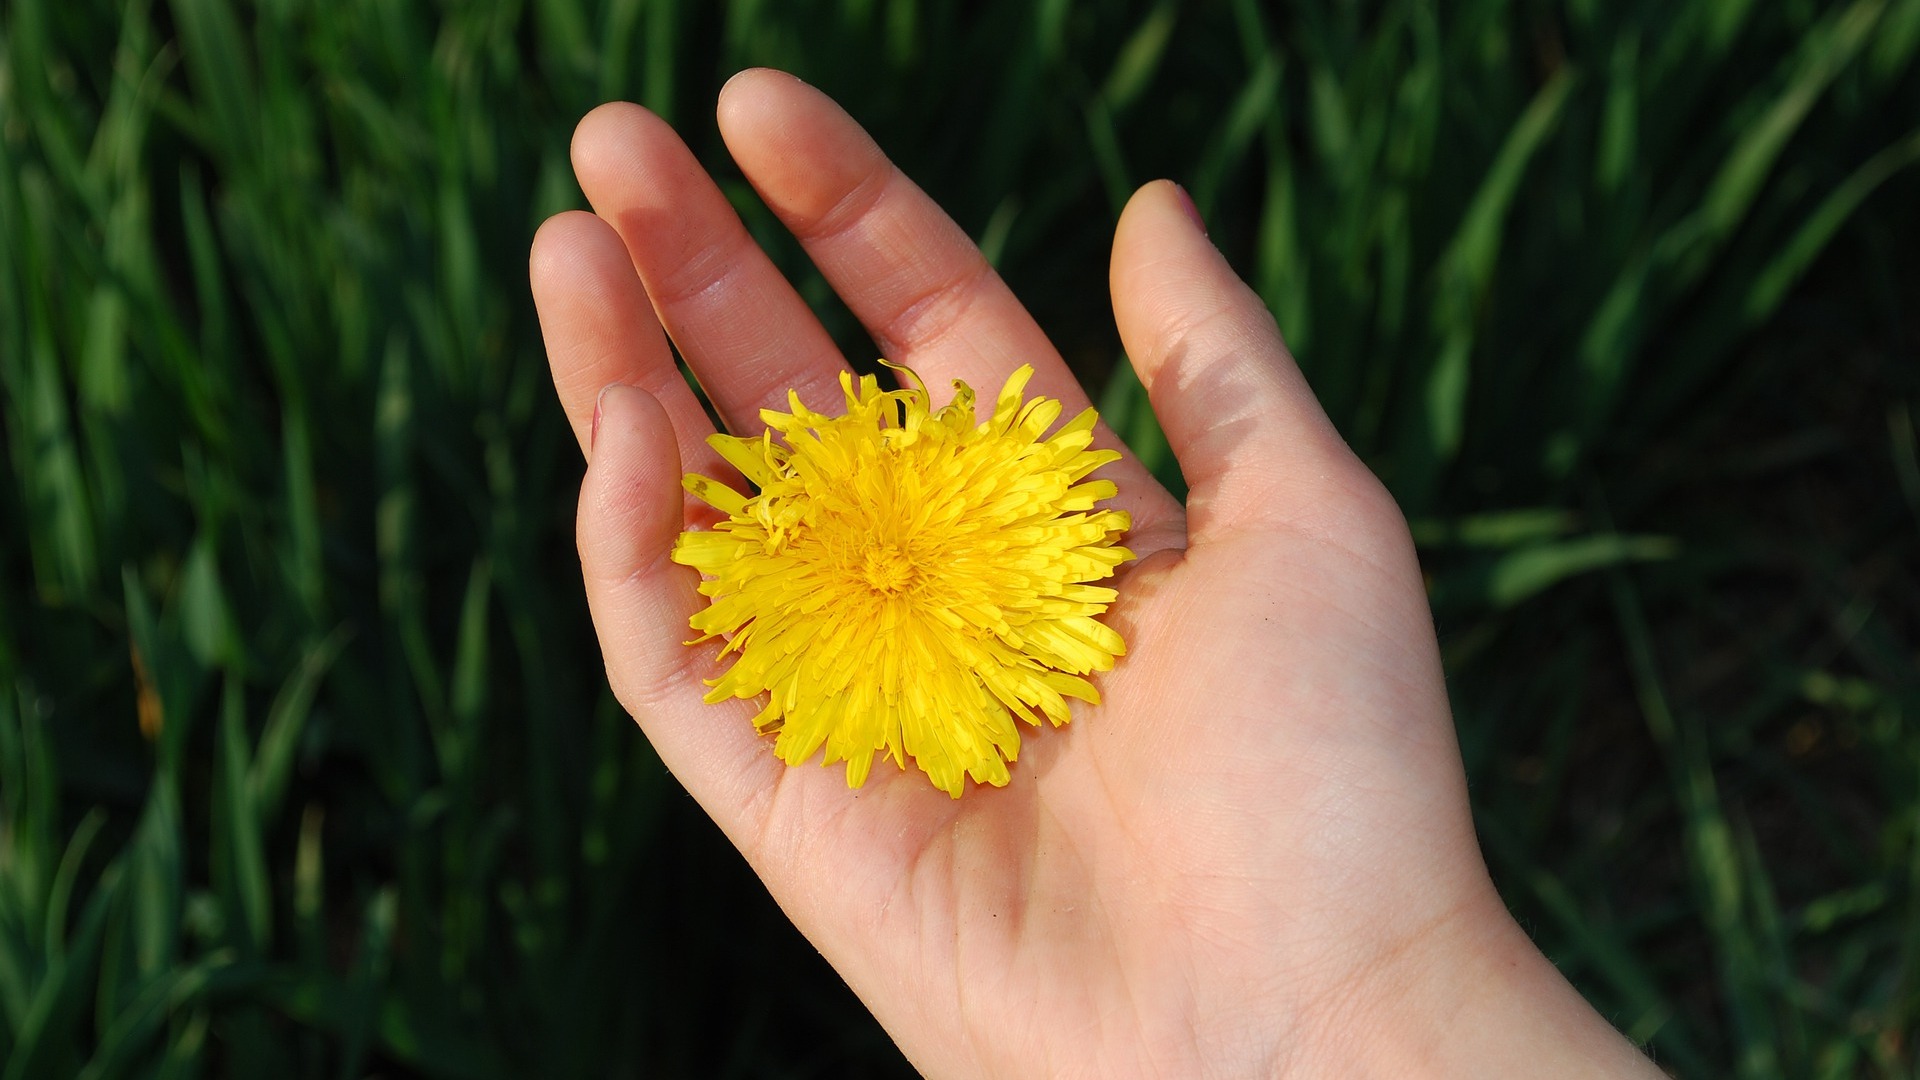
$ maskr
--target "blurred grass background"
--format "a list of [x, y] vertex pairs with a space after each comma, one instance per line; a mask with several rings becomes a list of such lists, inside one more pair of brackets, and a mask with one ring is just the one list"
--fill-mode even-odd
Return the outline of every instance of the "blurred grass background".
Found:
[[785, 66], [837, 96], [983, 245], [1144, 456], [1179, 482], [1110, 327], [1104, 268], [1114, 212], [1134, 185], [1167, 174], [1189, 186], [1222, 247], [1268, 300], [1331, 414], [1408, 510], [1428, 566], [1481, 832], [1504, 896], [1585, 994], [1680, 1077], [1914, 1076], [1920, 1011], [1920, 268], [1920, 1], [1534, 0], [1214, 2], [458, 0], [9, 0], [0, 31], [0, 1077], [900, 1076], [905, 1064], [651, 756], [603, 687], [570, 543], [579, 461], [551, 396], [524, 278], [527, 241], [544, 215], [580, 203], [565, 158], [573, 121], [604, 98], [636, 98], [673, 120], [729, 184], [743, 214], [857, 357], [872, 350], [725, 162], [708, 111], [724, 76], [751, 63]]

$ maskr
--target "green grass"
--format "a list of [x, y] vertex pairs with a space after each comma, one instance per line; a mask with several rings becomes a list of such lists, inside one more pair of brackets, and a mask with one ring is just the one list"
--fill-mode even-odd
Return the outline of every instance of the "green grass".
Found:
[[[980, 241], [1138, 448], [1173, 484], [1179, 476], [1114, 342], [1103, 282], [1113, 212], [1138, 182], [1169, 174], [1189, 186], [1223, 248], [1269, 301], [1328, 410], [1409, 511], [1428, 568], [1481, 829], [1503, 895], [1584, 993], [1679, 1076], [1912, 1076], [1920, 1017], [1920, 338], [1911, 310], [1920, 227], [1920, 2], [1909, 0], [1368, 4], [568, 0], [534, 4], [15, 0], [0, 11], [0, 1072], [0, 1076], [899, 1076], [900, 1059], [659, 767], [603, 688], [570, 547], [577, 458], [551, 395], [523, 278], [527, 240], [545, 214], [580, 203], [565, 160], [573, 120], [609, 96], [649, 103], [720, 164], [708, 107], [723, 78], [745, 64], [784, 65], [838, 96]], [[744, 215], [856, 356], [871, 348], [734, 173], [721, 172]]]

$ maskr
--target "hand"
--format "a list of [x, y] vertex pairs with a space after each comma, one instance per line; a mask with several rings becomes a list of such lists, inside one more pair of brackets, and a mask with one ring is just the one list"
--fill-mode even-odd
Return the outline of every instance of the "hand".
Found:
[[[1130, 651], [1098, 684], [1104, 701], [1059, 730], [1028, 730], [1008, 788], [972, 788], [959, 801], [882, 761], [863, 790], [848, 790], [841, 767], [783, 766], [752, 727], [753, 703], [702, 704], [702, 681], [720, 669], [716, 644], [687, 648], [697, 577], [666, 557], [677, 533], [705, 512], [680, 496], [681, 472], [735, 476], [702, 441], [713, 430], [667, 348], [670, 334], [731, 430], [760, 431], [757, 410], [795, 389], [810, 406], [838, 411], [843, 357], [672, 130], [638, 106], [614, 104], [588, 115], [573, 140], [575, 171], [596, 212], [559, 214], [535, 238], [531, 276], [560, 397], [589, 460], [577, 524], [583, 573], [611, 684], [671, 769], [741, 850], [789, 915], [871, 1008], [916, 1066], [931, 1076], [1575, 1075], [1658, 1074], [1557, 975], [1506, 914], [1479, 857], [1421, 577], [1401, 514], [1320, 411], [1261, 301], [1232, 274], [1173, 183], [1148, 184], [1126, 206], [1113, 245], [1111, 290], [1118, 330], [1191, 485], [1184, 509], [1130, 455], [1107, 469], [1134, 524], [1110, 622]], [[1022, 362], [1038, 369], [1029, 392], [1063, 399], [1070, 416], [1088, 400], [1044, 335], [966, 237], [831, 100], [785, 74], [752, 70], [733, 79], [719, 99], [719, 126], [734, 159], [893, 362], [912, 366], [935, 389], [961, 378], [988, 396]]]

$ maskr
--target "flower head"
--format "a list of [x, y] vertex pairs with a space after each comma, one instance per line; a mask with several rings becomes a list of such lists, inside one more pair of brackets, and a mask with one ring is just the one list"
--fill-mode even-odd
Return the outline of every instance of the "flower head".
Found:
[[790, 412], [762, 411], [769, 431], [756, 439], [714, 435], [710, 443], [759, 490], [749, 497], [699, 474], [684, 477], [686, 490], [728, 516], [710, 530], [682, 533], [671, 558], [701, 571], [710, 604], [690, 619], [702, 642], [722, 637], [733, 664], [709, 684], [708, 702], [767, 695], [755, 725], [777, 735], [775, 754], [791, 766], [825, 748], [825, 764], [846, 760], [849, 786], [862, 786], [877, 752], [904, 766], [911, 758], [936, 786], [959, 798], [965, 777], [1004, 786], [1021, 743], [1014, 721], [1068, 723], [1067, 697], [1100, 701], [1086, 674], [1108, 670], [1125, 647], [1118, 633], [1096, 620], [1117, 594], [1097, 584], [1134, 555], [1114, 542], [1130, 523], [1126, 512], [1094, 508], [1116, 493], [1112, 482], [1085, 478], [1119, 453], [1089, 449], [1097, 414], [1090, 408], [1044, 439], [1063, 407], [1057, 400], [1022, 397], [1033, 369], [1024, 366], [1007, 380], [988, 419], [976, 423], [973, 390], [956, 380], [953, 403], [933, 411], [924, 387], [882, 392], [875, 377], [841, 376], [847, 411], [837, 418], [810, 411], [790, 392]]

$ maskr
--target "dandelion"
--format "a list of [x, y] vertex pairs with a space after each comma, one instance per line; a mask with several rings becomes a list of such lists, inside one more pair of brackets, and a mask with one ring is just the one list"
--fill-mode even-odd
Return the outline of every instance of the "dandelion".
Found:
[[964, 779], [1003, 787], [1021, 744], [1014, 717], [1031, 725], [1068, 723], [1067, 697], [1099, 703], [1089, 673], [1109, 670], [1125, 647], [1120, 635], [1097, 620], [1117, 594], [1097, 584], [1134, 555], [1115, 541], [1130, 525], [1127, 513], [1095, 506], [1116, 494], [1112, 481], [1086, 479], [1119, 453], [1089, 448], [1097, 415], [1089, 408], [1044, 439], [1063, 406], [1053, 399], [1022, 400], [1032, 369], [1022, 366], [1002, 387], [990, 419], [976, 423], [973, 390], [956, 380], [954, 402], [935, 412], [924, 387], [881, 392], [876, 378], [841, 375], [847, 412], [835, 418], [809, 410], [790, 392], [790, 412], [762, 411], [768, 431], [756, 439], [715, 435], [710, 443], [759, 490], [750, 497], [699, 474], [684, 477], [685, 489], [727, 516], [710, 530], [682, 533], [671, 558], [700, 570], [709, 604], [690, 619], [700, 642], [721, 638], [732, 665], [709, 683], [708, 702], [766, 696], [755, 727], [776, 734], [775, 755], [792, 766], [825, 748], [824, 764], [845, 761], [849, 787], [861, 787], [878, 752], [904, 768], [910, 758], [936, 786], [958, 799]]

